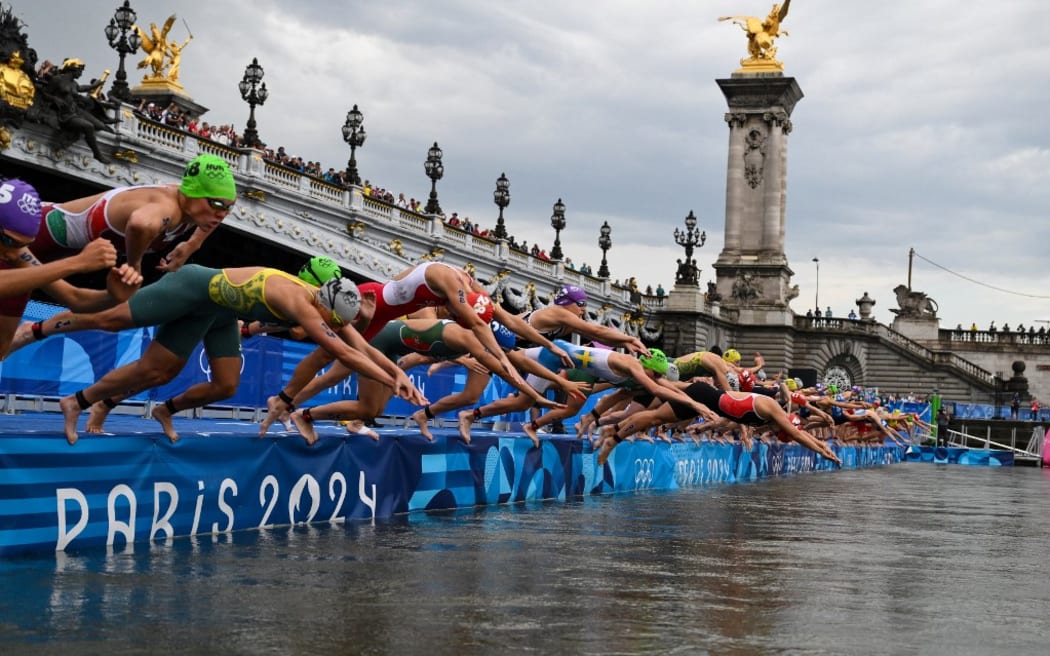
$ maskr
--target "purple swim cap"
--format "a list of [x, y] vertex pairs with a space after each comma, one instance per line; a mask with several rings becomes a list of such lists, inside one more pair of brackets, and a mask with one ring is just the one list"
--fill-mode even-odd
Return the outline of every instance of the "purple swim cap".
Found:
[[587, 296], [585, 290], [577, 286], [571, 285], [566, 285], [559, 290], [555, 295], [554, 304], [564, 306], [587, 302]]
[[34, 239], [39, 230], [41, 219], [41, 205], [38, 193], [32, 186], [22, 180], [13, 179], [0, 182], [0, 229], [8, 231]]

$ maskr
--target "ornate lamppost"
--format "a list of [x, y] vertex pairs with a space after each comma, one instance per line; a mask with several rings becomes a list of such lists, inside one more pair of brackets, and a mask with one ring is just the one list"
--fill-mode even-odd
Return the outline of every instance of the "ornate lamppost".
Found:
[[686, 228], [685, 232], [675, 227], [674, 234], [675, 242], [680, 246], [684, 247], [686, 256], [684, 261], [680, 261], [676, 274], [676, 283], [680, 284], [697, 286], [699, 282], [699, 268], [692, 256], [695, 247], [702, 247], [706, 241], [706, 232], [697, 229], [697, 219], [691, 209], [684, 221]]
[[357, 168], [355, 156], [355, 150], [364, 144], [367, 134], [363, 127], [363, 114], [359, 110], [357, 104], [354, 104], [352, 109], [348, 112], [345, 123], [342, 127], [343, 140], [351, 147], [351, 154], [347, 170], [348, 182], [360, 187], [361, 181]]
[[432, 181], [432, 186], [428, 201], [425, 207], [426, 214], [440, 214], [441, 210], [438, 200], [438, 196], [436, 190], [436, 182], [443, 177], [444, 170], [442, 162], [443, 153], [436, 141], [433, 146], [428, 150], [427, 158], [424, 163], [424, 167], [426, 174]]
[[565, 206], [560, 198], [553, 206], [553, 212], [551, 218], [551, 226], [556, 230], [556, 236], [554, 245], [551, 251], [551, 259], [555, 261], [560, 261], [563, 257], [560, 241], [560, 232], [566, 227]]
[[241, 96], [250, 105], [250, 114], [243, 137], [244, 146], [251, 148], [258, 146], [260, 142], [254, 114], [255, 107], [263, 105], [268, 97], [268, 93], [265, 83], [261, 82], [264, 75], [264, 68], [258, 63], [257, 58], [253, 58], [252, 62], [246, 67], [244, 75], [238, 86]]
[[136, 53], [142, 42], [137, 32], [131, 30], [137, 19], [136, 12], [129, 6], [129, 0], [124, 0], [123, 5], [119, 7], [104, 30], [110, 46], [118, 52], [119, 58], [119, 64], [115, 81], [111, 87], [110, 96], [124, 102], [131, 102], [130, 91], [127, 81], [127, 74], [125, 68], [125, 59], [127, 55]]
[[604, 221], [600, 229], [600, 235], [598, 244], [603, 253], [601, 264], [598, 271], [598, 277], [605, 279], [609, 278], [610, 274], [607, 263], [606, 253], [612, 247], [611, 233], [611, 229], [607, 221]]
[[509, 180], [503, 172], [496, 181], [496, 188], [494, 192], [494, 202], [499, 208], [499, 213], [495, 230], [493, 235], [500, 240], [507, 239], [508, 235], [505, 225], [503, 214], [504, 209], [508, 206], [510, 201], [509, 184]]

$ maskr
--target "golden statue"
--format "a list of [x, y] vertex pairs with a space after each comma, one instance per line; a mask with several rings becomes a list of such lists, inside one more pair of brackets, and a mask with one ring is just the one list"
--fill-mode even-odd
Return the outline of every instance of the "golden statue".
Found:
[[155, 22], [150, 25], [151, 34], [148, 34], [137, 25], [133, 26], [141, 41], [141, 48], [146, 55], [143, 60], [138, 63], [137, 68], [142, 69], [147, 67], [152, 71], [152, 75], [147, 74], [147, 79], [164, 79], [165, 60], [168, 53], [169, 44], [166, 37], [174, 23], [176, 17], [173, 13], [159, 30]]
[[193, 38], [191, 33], [181, 45], [171, 42], [167, 45], [169, 59], [167, 79], [172, 82], [178, 82], [179, 75], [180, 71], [181, 55], [182, 50], [186, 47]]
[[13, 107], [24, 110], [32, 105], [35, 95], [35, 86], [32, 80], [22, 69], [24, 62], [20, 52], [16, 50], [11, 55], [7, 62], [0, 64], [0, 99]]
[[780, 25], [788, 13], [790, 0], [786, 0], [783, 5], [774, 4], [771, 11], [764, 20], [751, 16], [721, 16], [718, 21], [725, 21], [729, 20], [741, 26], [743, 30], [747, 33], [749, 58], [741, 60], [741, 72], [776, 71], [783, 71], [783, 63], [774, 58], [777, 50], [774, 44], [774, 40], [781, 35], [787, 36], [788, 32], [780, 29]]
[[178, 82], [180, 71], [182, 50], [188, 45], [193, 38], [192, 33], [180, 44], [168, 38], [171, 29], [177, 16], [173, 13], [159, 29], [155, 23], [150, 24], [150, 35], [136, 25], [134, 27], [141, 41], [141, 48], [146, 54], [143, 60], [138, 63], [137, 68], [148, 68], [151, 72], [146, 75], [142, 81], [146, 84], [161, 84], [181, 88]]

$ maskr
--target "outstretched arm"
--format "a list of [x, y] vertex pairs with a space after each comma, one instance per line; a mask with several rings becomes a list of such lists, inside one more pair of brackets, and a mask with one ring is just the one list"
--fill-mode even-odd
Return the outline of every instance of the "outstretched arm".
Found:
[[543, 346], [556, 355], [565, 367], [570, 368], [575, 366], [571, 358], [566, 352], [540, 333], [533, 327], [516, 315], [510, 313], [495, 303], [493, 318], [501, 323], [516, 334], [536, 344]]

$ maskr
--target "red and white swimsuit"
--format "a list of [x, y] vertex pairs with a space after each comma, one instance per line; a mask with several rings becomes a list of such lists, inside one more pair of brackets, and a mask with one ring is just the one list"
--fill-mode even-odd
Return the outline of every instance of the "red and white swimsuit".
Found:
[[381, 331], [388, 322], [426, 307], [436, 307], [446, 304], [448, 300], [429, 287], [425, 278], [426, 270], [431, 266], [451, 266], [443, 263], [435, 262], [426, 262], [413, 269], [404, 278], [383, 283], [369, 282], [359, 286], [360, 293], [374, 292], [376, 297], [376, 311], [363, 335], [364, 339], [369, 340]]
[[[61, 203], [42, 203], [42, 228], [29, 248], [40, 260], [47, 261], [68, 255], [70, 251], [79, 252], [93, 240], [103, 237], [111, 241], [120, 253], [126, 253], [125, 233], [113, 226], [108, 215], [108, 205], [117, 195], [132, 189], [157, 188], [167, 188], [169, 185], [146, 185], [133, 187], [117, 187], [105, 193], [89, 207], [81, 212], [73, 213], [63, 208]], [[156, 252], [164, 250], [190, 227], [190, 223], [184, 222], [171, 230], [163, 233], [150, 243], [145, 252]]]

